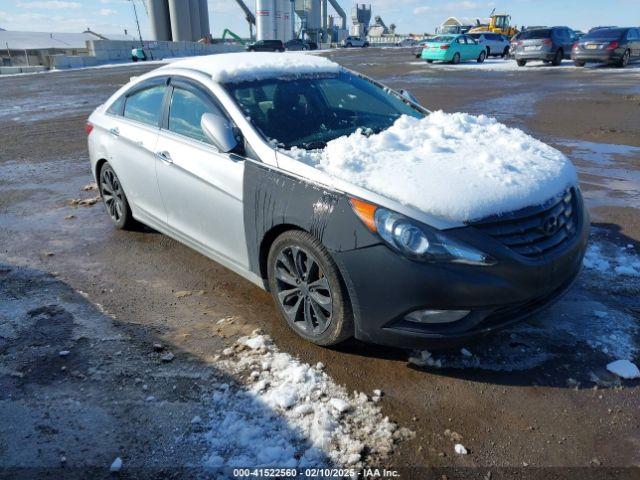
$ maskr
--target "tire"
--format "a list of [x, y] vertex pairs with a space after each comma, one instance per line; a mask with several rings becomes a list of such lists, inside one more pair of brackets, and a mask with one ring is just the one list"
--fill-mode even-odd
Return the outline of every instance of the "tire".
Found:
[[587, 62], [581, 61], [577, 61], [577, 59], [574, 63], [576, 67], [585, 67], [586, 63]]
[[104, 163], [99, 173], [98, 183], [98, 187], [100, 194], [109, 216], [117, 229], [126, 230], [132, 229], [136, 224], [131, 211], [128, 201], [121, 184], [117, 176], [109, 163]]
[[630, 59], [630, 52], [628, 49], [623, 55], [623, 56], [618, 65], [619, 68], [624, 68], [629, 65]]
[[460, 63], [460, 55], [459, 53], [455, 53], [451, 62], [452, 64], [456, 65]]
[[351, 48], [352, 46], [352, 44], [350, 43], [348, 43], [344, 46], [347, 48]]
[[484, 50], [480, 53], [480, 54], [477, 60], [478, 63], [482, 63], [484, 62], [486, 58], [486, 54]]
[[486, 58], [489, 58], [491, 54], [491, 52], [490, 47], [487, 47], [486, 50]]
[[369, 43], [367, 42], [366, 41], [363, 45], [363, 48], [367, 48], [369, 47]]
[[433, 62], [433, 60], [427, 60], [427, 63], [432, 64]]
[[510, 48], [506, 46], [501, 56], [502, 59], [505, 59], [509, 57]]
[[558, 49], [555, 55], [553, 61], [552, 59], [552, 64], [553, 66], [557, 66], [561, 65], [562, 61], [564, 57], [564, 53], [563, 53], [562, 49]]
[[353, 336], [354, 332], [353, 316], [345, 287], [340, 278], [338, 268], [326, 249], [316, 238], [304, 231], [292, 230], [281, 234], [271, 246], [267, 262], [269, 287], [280, 314], [295, 333], [312, 343], [322, 346], [335, 346]]
[[520, 67], [525, 67], [527, 63], [527, 60], [517, 60], [517, 65]]

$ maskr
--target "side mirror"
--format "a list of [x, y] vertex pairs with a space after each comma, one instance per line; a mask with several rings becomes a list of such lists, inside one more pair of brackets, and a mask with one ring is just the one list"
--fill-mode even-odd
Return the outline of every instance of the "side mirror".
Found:
[[210, 113], [205, 113], [201, 119], [201, 126], [206, 136], [220, 152], [227, 153], [233, 150], [238, 144], [234, 134], [232, 125], [223, 117]]
[[419, 105], [419, 101], [417, 99], [410, 91], [402, 89], [399, 92], [403, 97], [414, 103]]

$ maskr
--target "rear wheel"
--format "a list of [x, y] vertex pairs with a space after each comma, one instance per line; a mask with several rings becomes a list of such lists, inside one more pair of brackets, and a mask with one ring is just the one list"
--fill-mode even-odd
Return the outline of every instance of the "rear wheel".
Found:
[[517, 60], [517, 65], [520, 67], [525, 67], [527, 63], [527, 60]]
[[478, 63], [483, 63], [485, 60], [487, 56], [485, 51], [483, 50], [480, 54], [477, 60]]
[[268, 281], [273, 298], [281, 314], [291, 329], [310, 342], [323, 346], [335, 345], [354, 335], [353, 318], [345, 289], [341, 282], [336, 264], [322, 244], [309, 233], [301, 231], [287, 231], [277, 238], [271, 247], [268, 258]]
[[454, 55], [451, 63], [454, 64], [459, 64], [460, 62], [460, 58], [461, 58], [459, 53], [455, 53]]
[[131, 229], [135, 224], [126, 196], [118, 178], [111, 166], [106, 162], [102, 167], [100, 171], [98, 182], [99, 191], [108, 213], [116, 228], [121, 229]]
[[553, 60], [552, 63], [553, 66], [559, 66], [561, 63], [564, 57], [564, 55], [562, 49], [558, 49], [558, 50], [555, 55]]
[[510, 50], [510, 48], [509, 47], [505, 47], [501, 56], [502, 59], [508, 58]]
[[431, 64], [432, 62], [433, 64], [433, 60], [427, 60], [427, 63]]
[[352, 44], [351, 43], [347, 43], [346, 46], [346, 48], [351, 48], [352, 46]]
[[624, 54], [618, 65], [620, 68], [624, 68], [629, 65], [630, 59], [630, 52], [628, 49]]

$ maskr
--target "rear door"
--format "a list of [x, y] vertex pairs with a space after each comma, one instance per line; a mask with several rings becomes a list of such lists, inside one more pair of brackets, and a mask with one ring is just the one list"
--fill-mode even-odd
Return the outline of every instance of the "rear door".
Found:
[[136, 217], [149, 216], [156, 220], [164, 221], [165, 214], [156, 180], [155, 159], [155, 150], [158, 139], [162, 109], [168, 77], [160, 77], [140, 84], [125, 94], [121, 109], [118, 113], [118, 121], [110, 128], [109, 133], [113, 138], [109, 161], [121, 182]]
[[632, 53], [632, 57], [636, 59], [640, 58], [640, 29], [632, 29], [628, 32], [627, 36]]
[[209, 113], [226, 117], [224, 111], [206, 88], [191, 80], [173, 77], [169, 86], [168, 99], [157, 147], [157, 160], [158, 182], [167, 213], [167, 222], [178, 236], [183, 236], [203, 249], [216, 255], [222, 260], [244, 268], [249, 268], [243, 217], [243, 180], [245, 159], [237, 155], [219, 152], [205, 136], [200, 125], [202, 114]]

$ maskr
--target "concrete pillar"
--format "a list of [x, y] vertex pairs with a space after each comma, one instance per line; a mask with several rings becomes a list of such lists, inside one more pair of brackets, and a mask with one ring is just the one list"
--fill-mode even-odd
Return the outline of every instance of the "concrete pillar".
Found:
[[171, 41], [171, 28], [169, 12], [168, 0], [147, 0], [152, 40], [161, 41]]
[[189, 7], [191, 30], [192, 31], [191, 38], [192, 41], [198, 41], [202, 37], [200, 21], [200, 11], [199, 0], [188, 0]]
[[201, 35], [204, 36], [210, 36], [211, 32], [209, 21], [208, 0], [199, 0], [200, 13], [200, 17]]
[[189, 8], [189, 0], [169, 0], [169, 8], [171, 24], [172, 36], [173, 41], [192, 41], [192, 37], [191, 20]]

